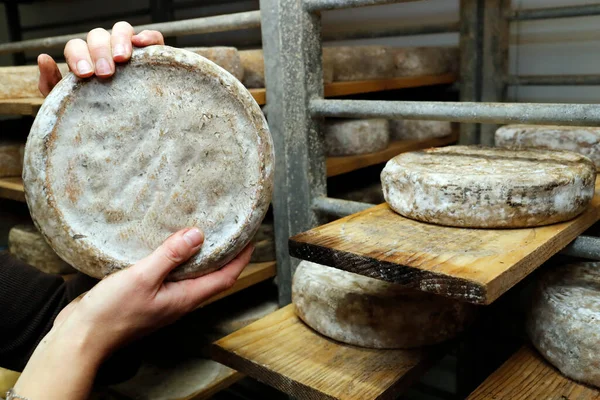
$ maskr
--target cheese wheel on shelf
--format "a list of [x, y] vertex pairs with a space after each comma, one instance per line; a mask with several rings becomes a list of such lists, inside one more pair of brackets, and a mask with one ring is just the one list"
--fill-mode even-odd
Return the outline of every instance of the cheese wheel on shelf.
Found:
[[244, 71], [238, 50], [233, 47], [228, 47], [219, 46], [215, 47], [198, 47], [184, 48], [188, 50], [200, 55], [212, 61], [229, 72], [239, 80], [243, 82], [244, 75]]
[[450, 226], [474, 228], [515, 228], [547, 225], [572, 219], [585, 210], [594, 195], [596, 172], [594, 164], [587, 158], [576, 153], [542, 150], [514, 150], [473, 146], [450, 146], [401, 154], [390, 160], [380, 174], [386, 201], [393, 210], [405, 217], [424, 222]]
[[46, 273], [55, 274], [67, 274], [76, 272], [73, 268], [59, 257], [48, 244], [41, 233], [37, 230], [33, 224], [23, 224], [14, 226], [9, 232], [8, 244], [10, 253], [22, 261]]
[[295, 273], [292, 285], [292, 299], [298, 316], [309, 326], [321, 334], [344, 343], [371, 348], [412, 348], [440, 343], [452, 338], [465, 329], [474, 316], [476, 306], [413, 289], [306, 261], [301, 261]]
[[330, 119], [325, 121], [324, 125], [325, 151], [328, 156], [343, 156], [364, 154], [379, 151], [385, 149], [389, 144], [389, 124], [387, 120], [383, 119]]
[[197, 54], [165, 46], [151, 46], [134, 50], [130, 63], [119, 65], [112, 80], [92, 79], [81, 81], [70, 75], [64, 78], [47, 97], [34, 122], [26, 146], [23, 178], [26, 198], [33, 219], [58, 255], [78, 270], [97, 278], [127, 267], [149, 254], [174, 232], [188, 226], [197, 226], [204, 231], [206, 239], [199, 252], [171, 272], [169, 279], [176, 280], [200, 276], [221, 268], [238, 254], [253, 238], [267, 212], [272, 195], [274, 155], [272, 141], [264, 115], [246, 88], [232, 75]]
[[[28, 66], [22, 66], [0, 67], [0, 82], [3, 82], [0, 86], [0, 99], [35, 98], [43, 97], [38, 87], [39, 83], [39, 67], [36, 65], [30, 65]], [[63, 76], [69, 72], [67, 63], [59, 63], [58, 68]]]
[[390, 120], [390, 136], [391, 140], [423, 140], [448, 136], [452, 133], [452, 124], [447, 121], [434, 121], [412, 120]]
[[544, 357], [567, 377], [600, 388], [600, 354], [597, 347], [600, 342], [600, 262], [581, 262], [543, 270], [534, 292], [532, 304], [526, 323], [527, 332], [533, 344]]
[[414, 47], [412, 48], [395, 48], [392, 50], [394, 57], [395, 71], [394, 75], [398, 77], [433, 75], [439, 75], [449, 73], [455, 73], [458, 71], [459, 57], [459, 52], [457, 47]]
[[11, 141], [0, 141], [0, 178], [7, 177], [17, 177], [22, 175], [24, 152], [25, 144]]
[[520, 148], [535, 148], [571, 151], [581, 154], [591, 159], [595, 164], [597, 169], [600, 168], [600, 128], [592, 127], [555, 126], [533, 125], [517, 125], [507, 125], [499, 128], [495, 134], [495, 145], [499, 147]]
[[394, 49], [383, 46], [340, 46], [338, 47], [327, 47], [323, 48], [323, 63], [332, 65], [334, 82], [385, 79], [393, 77], [395, 72]]

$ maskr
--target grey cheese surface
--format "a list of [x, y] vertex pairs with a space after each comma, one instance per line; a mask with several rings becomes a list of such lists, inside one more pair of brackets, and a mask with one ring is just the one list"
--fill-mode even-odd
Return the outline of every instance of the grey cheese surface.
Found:
[[9, 252], [17, 258], [28, 264], [33, 266], [46, 273], [53, 274], [65, 274], [74, 273], [75, 271], [70, 265], [65, 262], [56, 254], [33, 224], [24, 224], [14, 226], [9, 232], [8, 244]]
[[364, 154], [379, 151], [388, 147], [390, 137], [388, 120], [382, 119], [329, 119], [324, 122], [325, 151], [328, 156], [343, 156]]
[[495, 134], [495, 145], [499, 147], [522, 148], [532, 148], [553, 149], [577, 152], [591, 159], [595, 164], [597, 169], [600, 168], [600, 128], [587, 127], [553, 126], [535, 125], [537, 126], [515, 124], [517, 125], [507, 125], [499, 128]]
[[419, 76], [428, 75], [439, 75], [449, 73], [457, 73], [459, 64], [459, 51], [457, 47], [414, 47], [410, 48], [393, 48], [395, 71], [394, 76], [399, 77]]
[[423, 140], [448, 136], [452, 133], [452, 124], [447, 121], [434, 121], [412, 120], [390, 120], [390, 136], [391, 140]]
[[25, 145], [22, 143], [11, 141], [0, 141], [0, 178], [7, 177], [19, 177], [22, 175], [24, 152]]
[[87, 79], [82, 81], [70, 74], [60, 82], [46, 99], [34, 122], [26, 145], [23, 177], [26, 199], [34, 221], [59, 256], [80, 271], [98, 278], [127, 267], [149, 254], [174, 232], [186, 226], [196, 226], [204, 231], [206, 238], [200, 252], [172, 271], [168, 278], [175, 280], [200, 276], [221, 268], [245, 247], [256, 233], [268, 209], [272, 195], [274, 155], [272, 141], [264, 115], [248, 91], [236, 78], [205, 58], [191, 52], [166, 46], [152, 46], [135, 50], [130, 63], [119, 66], [112, 80]]
[[596, 171], [593, 163], [587, 158], [576, 153], [541, 150], [513, 150], [472, 146], [450, 146], [401, 154], [390, 160], [380, 174], [386, 201], [393, 210], [405, 217], [424, 222], [450, 226], [480, 228], [511, 228], [547, 225], [572, 219], [584, 211], [594, 195]]
[[337, 341], [357, 346], [373, 348], [412, 348], [440, 343], [454, 337], [471, 322], [475, 312], [475, 306], [448, 299], [443, 297], [405, 288], [400, 285], [370, 278], [307, 261], [301, 261], [295, 273], [292, 286], [292, 299], [298, 316], [309, 326], [318, 332]]
[[541, 354], [563, 374], [570, 378], [600, 388], [600, 354], [597, 347], [600, 342], [600, 262], [581, 262], [545, 270], [538, 281], [529, 315], [526, 324], [528, 334], [533, 344]]
[[395, 65], [394, 62], [394, 52], [392, 48], [381, 46], [344, 46], [340, 47], [327, 47], [323, 48], [323, 65], [331, 64], [333, 72], [333, 82], [369, 80], [390, 78], [394, 76]]

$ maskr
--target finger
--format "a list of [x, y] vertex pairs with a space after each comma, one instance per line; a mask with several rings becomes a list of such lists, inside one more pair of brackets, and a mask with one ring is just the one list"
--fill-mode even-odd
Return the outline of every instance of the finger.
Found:
[[220, 270], [198, 278], [166, 283], [167, 290], [177, 297], [183, 300], [184, 307], [188, 310], [196, 309], [199, 305], [209, 299], [213, 296], [230, 288], [234, 285], [244, 268], [248, 265], [251, 255], [254, 250], [254, 245], [249, 245], [233, 260]]
[[40, 73], [38, 87], [43, 97], [46, 97], [56, 85], [62, 78], [61, 73], [56, 63], [52, 57], [46, 54], [40, 54], [37, 60]]
[[89, 51], [95, 70], [96, 75], [100, 77], [111, 77], [114, 72], [115, 67], [112, 55], [111, 44], [111, 35], [105, 29], [97, 28], [89, 32], [87, 36], [87, 43]]
[[162, 33], [152, 30], [145, 30], [137, 34], [132, 37], [132, 43], [137, 47], [144, 47], [154, 45], [164, 45], [164, 39]]
[[151, 254], [134, 265], [130, 269], [135, 273], [140, 274], [145, 282], [153, 287], [159, 287], [171, 270], [187, 260], [198, 251], [204, 241], [204, 234], [197, 228], [189, 228], [178, 231], [168, 238]]
[[91, 76], [94, 72], [93, 66], [88, 47], [85, 41], [78, 39], [74, 39], [69, 41], [65, 47], [64, 54], [66, 60], [70, 70], [77, 76], [81, 78], [86, 78]]
[[115, 62], [124, 62], [130, 59], [132, 52], [132, 37], [134, 34], [134, 29], [129, 23], [121, 21], [116, 23], [113, 27], [111, 34], [112, 57]]

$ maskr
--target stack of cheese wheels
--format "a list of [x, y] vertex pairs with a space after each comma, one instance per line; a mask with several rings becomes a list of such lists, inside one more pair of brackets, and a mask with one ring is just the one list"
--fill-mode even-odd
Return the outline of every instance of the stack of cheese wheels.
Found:
[[415, 47], [413, 48], [399, 48], [393, 49], [395, 69], [395, 76], [398, 77], [432, 75], [439, 75], [449, 73], [457, 72], [459, 62], [459, 52], [457, 47]]
[[390, 160], [380, 174], [386, 201], [393, 210], [406, 217], [420, 221], [443, 225], [473, 228], [511, 228], [540, 226], [569, 220], [580, 214], [588, 205], [594, 194], [596, 171], [594, 164], [587, 158], [576, 153], [544, 150], [516, 150], [470, 146], [451, 146], [401, 154]]
[[599, 169], [600, 165], [600, 128], [592, 127], [550, 126], [514, 125], [507, 125], [498, 129], [495, 134], [495, 145], [499, 147], [518, 148], [533, 148], [552, 149], [570, 151], [579, 153], [591, 159]]
[[391, 48], [383, 46], [345, 46], [341, 47], [327, 47], [323, 49], [323, 64], [332, 64], [333, 74], [333, 81], [337, 82], [342, 81], [353, 81], [368, 80], [390, 78], [394, 75], [395, 66], [394, 61], [394, 52]]
[[325, 151], [328, 156], [344, 156], [370, 153], [382, 150], [388, 147], [390, 137], [388, 120], [383, 119], [332, 119], [325, 121], [324, 127], [325, 147]]
[[390, 136], [391, 140], [423, 140], [448, 136], [452, 133], [452, 126], [450, 122], [444, 121], [433, 121], [411, 120], [390, 120]]
[[59, 257], [48, 244], [42, 235], [33, 224], [24, 224], [15, 226], [10, 230], [8, 242], [9, 252], [17, 258], [30, 265], [31, 265], [44, 272], [52, 274], [67, 274], [76, 272], [73, 268]]
[[466, 327], [474, 315], [475, 306], [428, 293], [407, 289], [400, 285], [386, 282], [302, 260], [295, 273], [292, 286], [292, 299], [298, 316], [308, 325], [321, 334], [344, 343], [371, 348], [412, 348], [439, 343], [454, 337]]
[[600, 342], [600, 262], [582, 262], [544, 270], [538, 281], [526, 326], [528, 334], [533, 344], [543, 356], [569, 378], [595, 386], [600, 388], [600, 354], [597, 347]]
[[233, 47], [195, 47], [191, 48], [186, 48], [186, 49], [202, 56], [212, 61], [233, 75], [239, 80], [242, 81], [244, 77], [244, 70], [238, 50]]
[[112, 80], [91, 79], [80, 80], [71, 74], [64, 78], [46, 99], [35, 119], [26, 145], [23, 175], [26, 199], [34, 221], [59, 256], [78, 270], [98, 278], [131, 265], [149, 254], [174, 232], [189, 226], [196, 226], [204, 231], [205, 241], [199, 252], [171, 272], [169, 279], [176, 280], [200, 276], [221, 268], [238, 254], [250, 241], [257, 231], [268, 209], [272, 195], [274, 154], [271, 137], [263, 114], [247, 89], [232, 75], [207, 59], [188, 51], [164, 46], [152, 46], [134, 50], [130, 63], [119, 65]]
[[0, 178], [5, 177], [14, 177], [21, 176], [23, 167], [24, 147], [24, 143], [22, 143], [11, 141], [6, 141], [4, 142], [0, 142]]

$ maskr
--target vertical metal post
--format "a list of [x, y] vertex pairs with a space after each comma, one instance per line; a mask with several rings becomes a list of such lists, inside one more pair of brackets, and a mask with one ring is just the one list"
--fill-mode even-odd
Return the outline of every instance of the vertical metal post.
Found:
[[[511, 4], [510, 0], [488, 0], [486, 3], [484, 18], [484, 47], [483, 56], [484, 56], [482, 101], [487, 102], [502, 102], [506, 100], [508, 69], [509, 33], [509, 21], [506, 14], [510, 10]], [[481, 126], [481, 143], [485, 145], [494, 145], [494, 135], [497, 125], [485, 124]]]
[[[483, 20], [484, 0], [460, 0], [460, 101], [471, 102], [481, 101], [482, 69], [483, 63], [482, 59], [483, 43]], [[472, 124], [462, 123], [460, 126], [460, 144], [474, 144], [479, 143], [479, 136], [480, 124]]]
[[302, 0], [261, 0], [260, 4], [268, 106], [268, 122], [273, 138], [276, 152], [275, 183], [273, 202], [278, 275], [279, 301], [282, 306], [291, 302], [291, 281], [298, 262], [289, 258], [288, 241], [290, 236], [309, 229], [324, 222], [312, 208], [313, 199], [326, 195], [326, 177], [325, 158], [318, 120], [312, 118], [308, 109], [310, 99], [323, 98], [321, 32], [321, 22], [319, 13], [309, 13], [304, 9]]
[[[21, 23], [20, 19], [19, 4], [16, 2], [4, 2], [5, 14], [8, 26], [8, 31], [9, 41], [14, 42], [21, 41], [22, 39]], [[13, 54], [13, 63], [16, 65], [24, 65], [26, 61], [24, 52], [21, 52]]]

